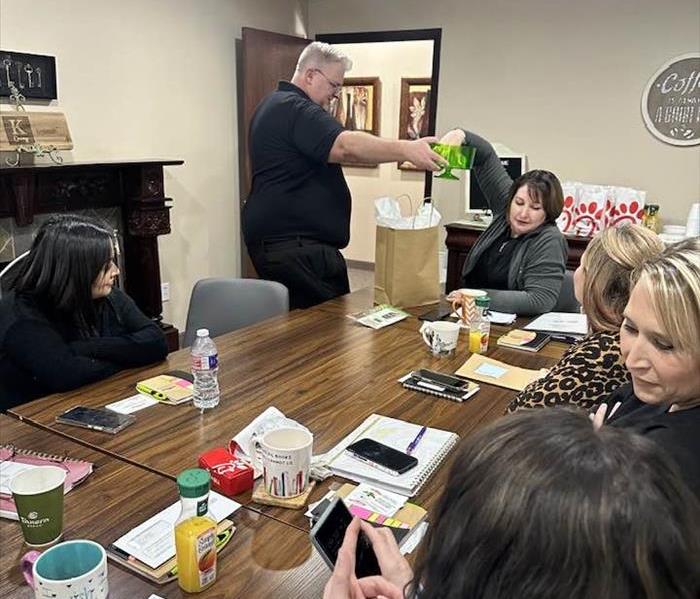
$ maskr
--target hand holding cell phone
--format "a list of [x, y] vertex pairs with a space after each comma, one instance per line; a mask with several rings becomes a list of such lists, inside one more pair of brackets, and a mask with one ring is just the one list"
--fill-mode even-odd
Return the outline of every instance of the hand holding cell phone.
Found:
[[355, 517], [345, 531], [343, 542], [339, 550], [333, 573], [324, 590], [324, 599], [355, 599], [381, 596], [390, 599], [403, 599], [402, 587], [393, 584], [391, 580], [379, 575], [358, 578], [355, 572], [356, 568], [356, 559], [358, 539], [362, 533], [361, 529], [365, 524]]

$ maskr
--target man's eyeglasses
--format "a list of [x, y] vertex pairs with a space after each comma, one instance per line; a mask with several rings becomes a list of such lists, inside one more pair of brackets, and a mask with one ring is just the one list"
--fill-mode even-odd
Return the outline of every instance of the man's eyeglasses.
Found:
[[314, 69], [314, 71], [320, 73], [329, 84], [332, 88], [335, 93], [339, 92], [342, 88], [344, 84], [335, 82], [329, 78], [328, 77], [324, 72], [317, 68]]

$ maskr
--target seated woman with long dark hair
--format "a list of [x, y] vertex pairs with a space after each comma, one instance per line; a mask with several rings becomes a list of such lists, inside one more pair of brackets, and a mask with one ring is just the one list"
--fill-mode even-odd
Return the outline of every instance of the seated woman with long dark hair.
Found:
[[113, 285], [119, 271], [115, 263], [117, 246], [112, 232], [97, 220], [71, 215], [59, 215], [51, 218], [39, 228], [28, 256], [24, 260], [14, 288], [0, 303], [0, 408], [4, 410], [41, 396], [56, 392], [66, 391], [106, 378], [122, 369], [157, 362], [165, 358], [167, 349], [164, 336], [158, 325], [144, 315], [127, 295]]
[[[696, 599], [700, 594], [700, 504], [684, 483], [674, 462], [651, 440], [632, 431], [607, 427], [595, 431], [586, 414], [559, 408], [542, 412], [524, 411], [503, 418], [462, 441], [419, 554], [415, 574], [400, 553], [392, 534], [355, 519], [347, 531], [333, 575], [327, 585], [324, 599], [356, 599], [380, 595], [392, 599], [614, 599]], [[354, 574], [354, 549], [360, 529], [369, 537], [383, 575], [358, 580]]]

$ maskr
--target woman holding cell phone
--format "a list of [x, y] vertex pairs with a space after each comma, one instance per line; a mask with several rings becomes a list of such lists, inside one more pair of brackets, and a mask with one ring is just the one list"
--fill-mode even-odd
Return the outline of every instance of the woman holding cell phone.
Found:
[[[629, 430], [606, 427], [596, 430], [584, 413], [555, 408], [544, 412], [524, 411], [503, 418], [464, 440], [453, 463], [446, 488], [433, 514], [426, 538], [422, 541], [415, 572], [401, 555], [392, 534], [356, 520], [349, 526], [332, 575], [325, 589], [324, 599], [358, 599], [380, 595], [391, 599], [548, 599], [577, 598], [696, 599], [700, 594], [700, 573], [697, 568], [700, 551], [700, 503], [684, 483], [674, 462], [650, 439]], [[354, 572], [357, 537], [361, 529], [370, 541], [382, 574], [358, 579]]]

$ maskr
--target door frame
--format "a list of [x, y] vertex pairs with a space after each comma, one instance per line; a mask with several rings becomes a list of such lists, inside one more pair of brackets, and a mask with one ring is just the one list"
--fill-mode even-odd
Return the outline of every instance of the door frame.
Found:
[[[438, 28], [427, 29], [376, 31], [317, 34], [314, 39], [331, 44], [339, 44], [362, 43], [407, 41], [428, 40], [433, 40], [433, 53], [429, 110], [429, 122], [428, 135], [435, 135], [440, 62], [442, 29]], [[433, 180], [432, 173], [425, 172], [424, 197], [429, 198], [432, 192], [432, 184]]]

